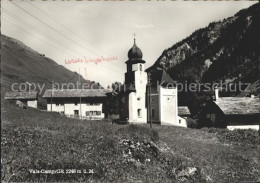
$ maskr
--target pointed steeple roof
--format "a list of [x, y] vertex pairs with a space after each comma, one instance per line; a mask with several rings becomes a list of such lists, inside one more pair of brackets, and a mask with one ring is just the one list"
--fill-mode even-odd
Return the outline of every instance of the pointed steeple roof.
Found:
[[156, 86], [157, 84], [157, 80], [161, 86], [166, 86], [167, 84], [176, 85], [177, 81], [173, 80], [170, 76], [164, 69], [158, 68], [155, 70], [153, 70], [149, 73], [151, 73], [151, 78], [152, 86]]

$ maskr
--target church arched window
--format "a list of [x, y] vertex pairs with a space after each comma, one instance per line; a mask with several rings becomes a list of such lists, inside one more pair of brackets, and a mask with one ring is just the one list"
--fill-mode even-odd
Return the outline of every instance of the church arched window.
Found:
[[140, 64], [140, 71], [142, 71], [142, 64]]

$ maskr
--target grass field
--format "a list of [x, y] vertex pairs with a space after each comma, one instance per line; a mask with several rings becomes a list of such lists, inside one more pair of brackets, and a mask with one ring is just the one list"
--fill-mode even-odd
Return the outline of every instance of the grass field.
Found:
[[[9, 182], [35, 181], [50, 182], [64, 181], [83, 182], [225, 182], [248, 181], [260, 181], [259, 152], [259, 145], [258, 132], [250, 130], [230, 132], [226, 130], [210, 129], [201, 129], [201, 130], [162, 126], [154, 126], [152, 132], [148, 125], [113, 125], [106, 122], [82, 121], [61, 116], [56, 113], [52, 113], [29, 108], [23, 109], [9, 103], [4, 103], [2, 107], [1, 150], [2, 155], [1, 164], [2, 181]], [[43, 170], [52, 170], [63, 169], [65, 173], [31, 173], [30, 170]]]

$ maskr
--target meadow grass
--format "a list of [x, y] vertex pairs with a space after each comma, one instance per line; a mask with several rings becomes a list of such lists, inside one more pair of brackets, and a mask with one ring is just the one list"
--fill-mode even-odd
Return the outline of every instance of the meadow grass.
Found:
[[[259, 181], [260, 177], [258, 153], [259, 143], [253, 138], [258, 136], [256, 131], [250, 132], [250, 143], [242, 138], [245, 133], [223, 132], [217, 132], [220, 130], [205, 130], [187, 129], [179, 127], [173, 127], [153, 125], [153, 130], [150, 129], [148, 124], [140, 125], [113, 125], [107, 122], [93, 121], [85, 121], [68, 118], [57, 113], [48, 112], [30, 108], [26, 109], [19, 108], [13, 104], [5, 102], [2, 106], [1, 151], [2, 155], [1, 164], [2, 181], [9, 182], [62, 182], [67, 181], [76, 182], [224, 182], [247, 181]], [[94, 173], [83, 173], [39, 174], [30, 173], [29, 169], [38, 170], [74, 169], [84, 171], [93, 170]], [[234, 138], [234, 133], [238, 134], [239, 138]], [[233, 134], [231, 138], [225, 138], [229, 134]]]

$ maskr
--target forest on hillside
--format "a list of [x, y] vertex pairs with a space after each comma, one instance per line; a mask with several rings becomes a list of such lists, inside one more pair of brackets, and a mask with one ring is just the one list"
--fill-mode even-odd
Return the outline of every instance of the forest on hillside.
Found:
[[[226, 18], [220, 21], [210, 23], [207, 27], [197, 30], [188, 37], [168, 48], [162, 54], [152, 66], [145, 71], [150, 72], [160, 69], [166, 70], [172, 78], [180, 83], [211, 83], [238, 84], [239, 82], [244, 83], [250, 83], [249, 91], [232, 91], [232, 92], [223, 90], [221, 94], [223, 96], [247, 96], [251, 94], [259, 95], [259, 86], [260, 36], [259, 37], [260, 32], [258, 24], [260, 21], [260, 4], [257, 3], [247, 9], [241, 10], [232, 17]], [[179, 92], [179, 105], [188, 105], [194, 115], [196, 114], [204, 103], [212, 98], [213, 91], [206, 92], [202, 91], [191, 92], [189, 91]], [[244, 85], [242, 89], [247, 89]]]

